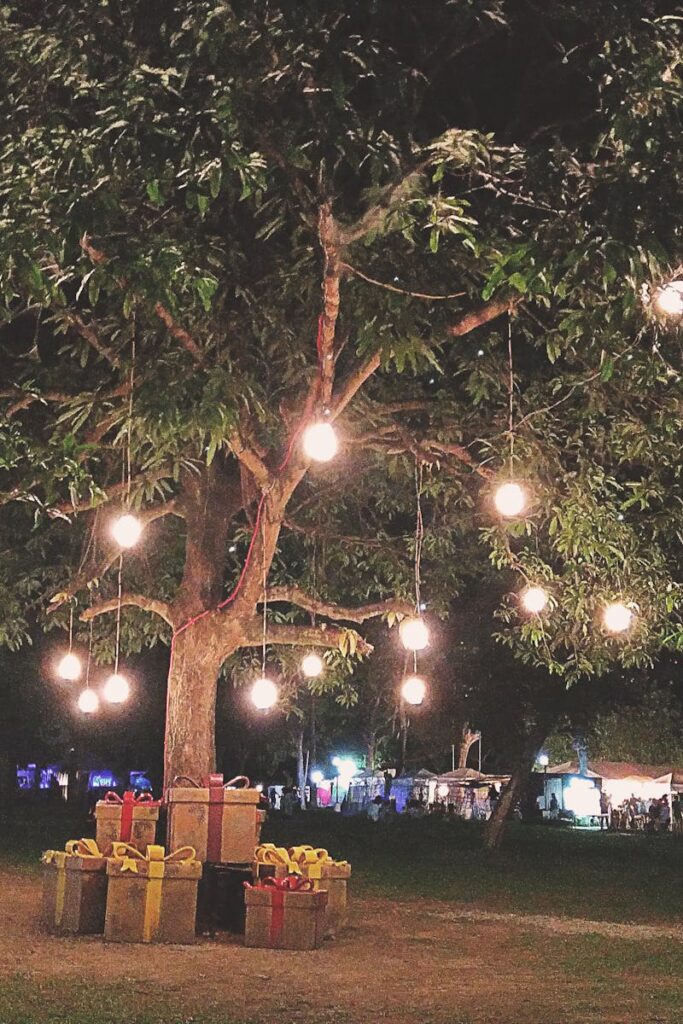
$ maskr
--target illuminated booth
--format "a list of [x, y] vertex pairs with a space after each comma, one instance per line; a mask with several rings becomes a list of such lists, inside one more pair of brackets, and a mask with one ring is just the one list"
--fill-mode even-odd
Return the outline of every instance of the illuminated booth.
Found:
[[666, 796], [670, 799], [675, 789], [674, 780], [682, 777], [672, 766], [653, 766], [630, 762], [594, 761], [588, 760], [582, 772], [578, 761], [570, 761], [548, 768], [543, 775], [543, 817], [553, 817], [554, 812], [552, 800], [554, 795], [557, 806], [557, 816], [571, 818], [578, 824], [593, 825], [600, 823], [600, 793], [605, 793], [609, 800], [611, 807], [616, 808], [634, 796], [645, 803]]

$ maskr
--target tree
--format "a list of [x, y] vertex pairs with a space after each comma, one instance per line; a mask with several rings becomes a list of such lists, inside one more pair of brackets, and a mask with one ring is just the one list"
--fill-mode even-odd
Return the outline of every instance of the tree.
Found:
[[[548, 14], [501, 2], [431, 4], [418, 14], [411, 3], [222, 3], [194, 0], [173, 11], [163, 4], [118, 0], [82, 9], [53, 1], [42, 5], [5, 3], [0, 28], [4, 57], [0, 267], [5, 315], [2, 451], [3, 640], [17, 645], [36, 614], [65, 624], [68, 605], [76, 601], [100, 659], [112, 659], [119, 566], [125, 651], [170, 640], [165, 776], [202, 774], [214, 766], [216, 685], [221, 668], [262, 645], [263, 598], [269, 604], [268, 645], [335, 649], [352, 658], [370, 647], [349, 625], [412, 609], [414, 480], [422, 466], [427, 530], [423, 555], [437, 613], [468, 574], [480, 572], [489, 550], [508, 580], [543, 579], [552, 588], [552, 618], [524, 622], [511, 605], [504, 637], [520, 655], [572, 681], [620, 661], [636, 665], [681, 642], [680, 597], [671, 551], [680, 486], [680, 410], [676, 336], [641, 297], [671, 276], [678, 259], [676, 117], [678, 24], [654, 3], [651, 21], [614, 3], [562, 4]], [[491, 514], [490, 490], [511, 471], [534, 483], [532, 515], [510, 526]], [[346, 454], [327, 470], [312, 466], [300, 444], [305, 427], [320, 419], [338, 426]], [[604, 599], [624, 592], [639, 607], [638, 625], [624, 642], [607, 639], [593, 624]], [[106, 529], [113, 514], [133, 508], [145, 526], [144, 545], [122, 560]], [[515, 105], [498, 98], [482, 117], [492, 66], [516, 84]], [[557, 102], [528, 114], [527, 96], [555, 82]]]

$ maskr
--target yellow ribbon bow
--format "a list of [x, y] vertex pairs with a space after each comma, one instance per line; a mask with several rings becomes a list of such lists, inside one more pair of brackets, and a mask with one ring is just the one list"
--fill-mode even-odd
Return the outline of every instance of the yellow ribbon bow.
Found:
[[289, 854], [293, 861], [302, 867], [304, 874], [311, 879], [321, 879], [324, 866], [347, 867], [348, 861], [335, 861], [324, 848], [315, 848], [310, 845], [300, 845], [290, 848]]
[[272, 843], [265, 843], [255, 847], [255, 860], [257, 864], [284, 866], [288, 869], [288, 873], [297, 874], [302, 874], [299, 865], [291, 859], [290, 855], [286, 848], [278, 847]]
[[112, 858], [121, 862], [120, 874], [128, 871], [137, 874], [140, 861], [148, 865], [147, 873], [148, 883], [146, 887], [143, 917], [143, 941], [150, 942], [158, 930], [161, 914], [162, 892], [162, 881], [167, 863], [190, 864], [196, 860], [196, 849], [190, 846], [184, 846], [166, 856], [164, 846], [152, 844], [147, 846], [145, 855], [139, 852], [136, 848], [124, 842], [117, 841], [113, 843]]
[[68, 855], [78, 856], [85, 858], [102, 858], [104, 855], [100, 850], [95, 839], [87, 838], [82, 838], [78, 840], [71, 840], [66, 843], [65, 850]]

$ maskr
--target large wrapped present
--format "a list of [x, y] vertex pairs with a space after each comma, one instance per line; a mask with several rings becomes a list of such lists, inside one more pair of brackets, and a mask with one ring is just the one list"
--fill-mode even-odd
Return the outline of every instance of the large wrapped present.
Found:
[[254, 858], [252, 864], [252, 871], [255, 882], [267, 877], [284, 878], [290, 874], [301, 875], [301, 869], [297, 863], [291, 859], [289, 852], [285, 847], [278, 847], [272, 843], [264, 843], [256, 847], [254, 851]]
[[204, 862], [251, 865], [266, 813], [258, 808], [261, 797], [258, 790], [250, 787], [249, 779], [241, 775], [224, 784], [222, 774], [215, 773], [204, 778], [200, 784], [186, 777], [179, 777], [168, 791], [168, 843], [171, 848], [188, 843], [195, 848], [199, 860]]
[[298, 867], [303, 877], [312, 881], [315, 889], [325, 889], [328, 894], [326, 913], [325, 936], [333, 936], [346, 926], [348, 918], [348, 882], [351, 872], [351, 864], [346, 861], [336, 861], [329, 855], [327, 850], [306, 845], [289, 848], [290, 861]]
[[100, 934], [104, 928], [106, 896], [107, 890], [106, 859], [93, 839], [70, 840], [63, 851], [48, 850], [43, 855], [43, 888], [42, 919], [45, 926], [54, 934]]
[[164, 846], [148, 845], [144, 855], [131, 845], [115, 842], [113, 846], [112, 856], [107, 862], [108, 889], [104, 933], [105, 940], [125, 942], [152, 942], [189, 943], [194, 941], [197, 903], [197, 890], [202, 868], [192, 847], [181, 848], [166, 856]]
[[323, 889], [314, 890], [312, 882], [297, 876], [290, 876], [281, 879], [267, 878], [253, 885], [245, 884], [246, 921], [245, 930], [245, 945], [251, 947], [298, 950], [308, 950], [318, 948], [322, 945], [324, 935], [327, 894]]
[[105, 794], [104, 799], [97, 802], [95, 807], [96, 829], [96, 839], [99, 847], [106, 855], [110, 854], [113, 843], [117, 841], [128, 843], [143, 852], [147, 846], [155, 843], [157, 822], [159, 817], [160, 801], [154, 801], [150, 793], [144, 793], [137, 799], [132, 791], [125, 791], [122, 797], [111, 791]]

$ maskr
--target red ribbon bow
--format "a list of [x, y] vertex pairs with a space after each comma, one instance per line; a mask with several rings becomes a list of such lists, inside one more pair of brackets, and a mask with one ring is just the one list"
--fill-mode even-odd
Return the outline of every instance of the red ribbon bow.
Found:
[[286, 892], [302, 892], [313, 891], [314, 887], [312, 881], [297, 875], [289, 875], [283, 878], [268, 877], [253, 884], [245, 882], [245, 888], [250, 888], [264, 890], [272, 889], [270, 936], [269, 935], [271, 948], [279, 948], [281, 944], [282, 933], [284, 924], [284, 897]]
[[120, 841], [130, 843], [132, 833], [133, 811], [134, 807], [140, 805], [159, 806], [160, 801], [155, 801], [150, 793], [146, 792], [136, 798], [133, 791], [125, 791], [122, 797], [113, 791], [108, 791], [103, 798], [105, 803], [114, 803], [122, 805], [120, 833]]

